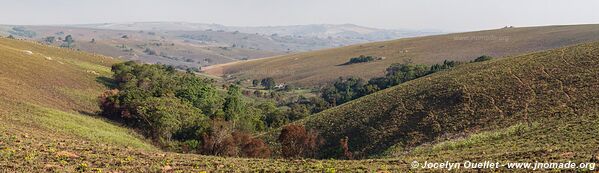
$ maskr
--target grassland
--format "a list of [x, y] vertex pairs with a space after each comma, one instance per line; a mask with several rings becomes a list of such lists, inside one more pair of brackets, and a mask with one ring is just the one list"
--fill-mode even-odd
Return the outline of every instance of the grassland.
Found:
[[587, 162], [597, 154], [599, 121], [599, 99], [599, 62], [599, 42], [491, 61], [466, 65], [409, 82], [356, 100], [312, 116], [300, 122], [320, 131], [321, 135], [331, 141], [327, 146], [334, 150], [336, 139], [349, 136], [350, 150], [363, 157], [374, 157], [378, 159], [353, 160], [265, 159], [229, 158], [164, 152], [157, 149], [133, 131], [95, 116], [97, 109], [96, 98], [106, 87], [98, 80], [109, 75], [109, 65], [117, 61], [111, 58], [72, 50], [56, 48], [29, 42], [0, 38], [0, 172], [199, 172], [203, 171], [220, 172], [374, 172], [378, 171], [401, 172], [423, 170], [410, 170], [409, 163], [413, 161], [461, 161], [465, 160], [530, 161], [566, 161]]
[[[233, 80], [258, 79], [272, 76], [278, 82], [282, 82], [306, 86], [315, 86], [332, 81], [341, 76], [352, 76], [366, 78], [383, 75], [387, 67], [393, 63], [403, 63], [409, 59], [415, 63], [431, 64], [440, 63], [446, 60], [470, 61], [481, 55], [487, 55], [498, 57], [521, 54], [589, 42], [599, 40], [599, 25], [576, 25], [572, 26], [552, 26], [512, 28], [442, 35], [400, 39], [396, 40], [355, 45], [318, 51], [299, 53], [255, 60], [217, 65], [204, 68], [207, 73], [228, 77]], [[368, 55], [386, 58], [383, 60], [374, 62], [340, 66], [352, 58], [360, 55]]]
[[301, 172], [350, 171], [373, 172], [383, 170], [394, 170], [405, 169], [406, 164], [400, 164], [394, 159], [349, 161], [323, 160], [252, 159], [217, 157], [164, 152], [157, 149], [135, 132], [93, 115], [98, 110], [96, 97], [107, 88], [97, 79], [109, 76], [109, 66], [116, 61], [111, 58], [72, 50], [51, 47], [31, 42], [0, 38], [0, 172], [164, 172], [197, 172], [204, 171], [227, 172], [236, 171]]
[[[391, 150], [400, 153], [410, 152], [424, 144], [431, 144], [460, 138], [482, 132], [491, 132], [519, 124], [523, 124], [533, 130], [530, 136], [513, 135], [507, 130], [506, 135], [498, 134], [488, 137], [490, 141], [502, 139], [497, 144], [499, 150], [494, 150], [493, 145], [480, 145], [488, 150], [479, 150], [479, 155], [469, 156], [480, 158], [493, 158], [500, 155], [510, 158], [508, 148], [522, 155], [543, 155], [537, 159], [551, 159], [553, 152], [533, 153], [539, 149], [579, 152], [589, 159], [598, 145], [595, 132], [586, 130], [597, 126], [597, 108], [599, 108], [599, 43], [592, 43], [485, 62], [467, 64], [448, 71], [441, 72], [402, 84], [319, 113], [299, 122], [319, 131], [324, 138], [330, 140], [321, 154], [325, 156], [335, 155], [338, 150], [338, 139], [349, 137], [350, 148], [359, 156], [368, 157], [384, 155]], [[442, 150], [449, 158], [462, 148], [472, 151], [468, 143], [484, 144], [487, 139], [471, 136], [470, 142], [439, 144], [428, 153], [413, 154], [422, 157]], [[511, 143], [506, 139], [515, 139], [515, 136], [526, 137], [516, 141], [518, 145]]]

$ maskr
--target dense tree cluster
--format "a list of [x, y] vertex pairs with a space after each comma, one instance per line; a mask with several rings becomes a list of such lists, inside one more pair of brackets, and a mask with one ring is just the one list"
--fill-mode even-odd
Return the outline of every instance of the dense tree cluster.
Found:
[[[225, 156], [258, 157], [262, 158], [269, 157], [271, 152], [267, 144], [260, 139], [254, 137], [250, 134], [273, 128], [278, 128], [292, 121], [301, 119], [309, 115], [326, 109], [330, 107], [326, 101], [317, 97], [307, 98], [301, 97], [278, 105], [271, 101], [257, 102], [248, 101], [242, 94], [242, 89], [236, 85], [224, 85], [226, 92], [222, 92], [214, 86], [214, 81], [196, 76], [192, 73], [186, 73], [175, 70], [173, 66], [141, 64], [130, 61], [112, 65], [114, 89], [105, 91], [100, 97], [101, 115], [139, 130], [144, 135], [151, 139], [159, 146], [169, 150]], [[321, 140], [317, 136], [314, 132], [307, 130], [302, 127], [286, 126], [280, 138], [283, 149], [284, 156], [293, 157], [303, 157], [312, 156]], [[287, 107], [283, 110], [278, 106]]]
[[452, 68], [460, 64], [459, 62], [446, 60], [441, 64], [437, 64], [430, 66], [420, 64], [404, 63], [399, 63], [393, 64], [386, 69], [386, 75], [383, 77], [379, 77], [373, 78], [366, 82], [360, 78], [350, 77], [345, 78], [341, 77], [331, 85], [324, 88], [321, 93], [321, 97], [329, 103], [333, 105], [339, 105], [358, 98], [375, 92], [384, 89], [418, 78], [443, 70]]
[[[266, 144], [253, 138], [241, 141], [235, 138], [244, 135], [233, 135], [233, 133], [250, 133], [266, 129], [265, 115], [274, 110], [262, 110], [260, 106], [245, 102], [238, 86], [233, 85], [229, 86], [226, 94], [218, 91], [211, 80], [197, 77], [191, 73], [177, 72], [174, 67], [161, 65], [138, 64], [134, 62], [126, 62], [112, 65], [115, 88], [104, 93], [100, 97], [101, 115], [140, 130], [141, 133], [153, 140], [162, 147], [222, 155], [237, 155], [263, 157], [254, 153], [262, 153], [253, 150], [265, 151]], [[229, 145], [226, 141], [238, 141]], [[226, 150], [226, 152], [219, 152], [219, 150]]]
[[369, 56], [361, 55], [357, 57], [354, 57], [350, 58], [350, 60], [344, 64], [342, 65], [346, 65], [358, 63], [362, 63], [374, 61], [376, 58], [373, 56]]

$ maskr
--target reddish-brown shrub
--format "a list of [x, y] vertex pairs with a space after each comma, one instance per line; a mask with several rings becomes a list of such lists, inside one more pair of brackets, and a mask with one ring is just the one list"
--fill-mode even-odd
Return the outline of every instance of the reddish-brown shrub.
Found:
[[117, 89], [113, 89], [111, 90], [107, 90], [102, 93], [98, 98], [99, 104], [100, 107], [102, 112], [100, 114], [108, 118], [112, 119], [117, 120], [121, 118], [121, 113], [122, 111], [118, 104], [116, 104], [112, 97], [118, 94], [119, 90]]
[[271, 152], [267, 144], [262, 141], [261, 139], [255, 138], [250, 135], [246, 133], [238, 132], [233, 132], [232, 136], [236, 143], [239, 149], [239, 151], [238, 156], [245, 157], [262, 158], [266, 158], [270, 157]]
[[312, 157], [320, 144], [322, 144], [322, 140], [319, 139], [317, 134], [313, 131], [307, 131], [304, 126], [294, 125], [288, 125], [283, 127], [278, 139], [281, 145], [281, 154], [285, 157]]
[[217, 121], [213, 121], [210, 133], [202, 135], [202, 142], [201, 153], [206, 155], [229, 156], [237, 156], [237, 148], [235, 144], [235, 141], [231, 135], [231, 131], [230, 125], [225, 122]]
[[340, 139], [340, 143], [341, 149], [345, 158], [348, 159], [352, 160], [353, 158], [353, 153], [349, 151], [348, 141], [348, 137], [347, 136], [344, 138]]
[[241, 132], [231, 132], [231, 126], [227, 122], [219, 121], [214, 121], [211, 130], [211, 132], [207, 134], [203, 134], [202, 139], [201, 153], [208, 155], [227, 156], [253, 157], [258, 158], [266, 158], [270, 157], [271, 152], [267, 144], [261, 140], [253, 137], [249, 134]]

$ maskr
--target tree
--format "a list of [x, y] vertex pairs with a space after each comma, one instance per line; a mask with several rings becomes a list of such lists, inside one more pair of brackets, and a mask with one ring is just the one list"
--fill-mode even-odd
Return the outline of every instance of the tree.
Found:
[[186, 134], [177, 134], [185, 129], [194, 129], [194, 134], [200, 134], [207, 129], [205, 121], [206, 117], [202, 114], [200, 110], [178, 99], [170, 97], [152, 97], [141, 101], [135, 110], [136, 114], [133, 117], [140, 125], [143, 129], [147, 129], [147, 134], [160, 142], [169, 141], [178, 135], [188, 135]]
[[6, 38], [10, 39], [14, 39], [16, 38], [12, 35], [10, 35]]
[[74, 42], [75, 42], [72, 36], [71, 35], [67, 35], [64, 39], [63, 42], [65, 43], [61, 46], [69, 48], [72, 47]]
[[386, 77], [389, 78], [390, 82], [392, 86], [400, 84], [410, 80], [412, 80], [426, 75], [429, 74], [429, 69], [430, 68], [425, 65], [419, 64], [417, 65], [409, 63], [397, 63], [392, 65], [386, 69], [387, 73]]
[[261, 80], [261, 85], [265, 87], [266, 89], [271, 90], [269, 89], [274, 89], [274, 88], [276, 85], [276, 83], [272, 77], [267, 77], [269, 78], [265, 78]]
[[256, 106], [257, 108], [261, 110], [264, 115], [263, 120], [266, 124], [266, 126], [270, 127], [271, 128], [277, 128], [283, 125], [288, 122], [288, 120], [283, 111], [277, 108], [274, 102], [265, 102]]
[[278, 140], [281, 145], [281, 154], [285, 157], [291, 158], [296, 157], [309, 157], [313, 156], [317, 149], [323, 142], [319, 140], [318, 136], [315, 132], [311, 131], [307, 131], [303, 126], [295, 125], [290, 125], [284, 126], [278, 138]]
[[56, 39], [54, 36], [49, 36], [44, 38], [44, 42], [50, 44], [54, 43]]
[[233, 131], [231, 127], [228, 122], [218, 121], [213, 121], [210, 128], [209, 133], [203, 133], [202, 138], [203, 143], [202, 144], [201, 153], [209, 155], [224, 156], [233, 156], [237, 155], [237, 147], [235, 146], [235, 142], [231, 134]]
[[[96, 42], [95, 38], [92, 38], [90, 42], [91, 43], [96, 43]], [[124, 45], [123, 44], [123, 46], [124, 46]]]
[[254, 87], [258, 87], [256, 86], [260, 85], [260, 81], [256, 79], [255, 79], [253, 81], [252, 79], [252, 84]]
[[357, 63], [361, 63], [374, 61], [376, 59], [372, 56], [359, 55], [361, 56], [357, 57], [350, 58], [350, 60], [346, 63], [343, 65], [347, 65]]
[[342, 104], [365, 95], [365, 83], [363, 79], [352, 77], [344, 78], [340, 77], [340, 78], [336, 80], [334, 84], [325, 88], [321, 94], [322, 98], [334, 106]]
[[186, 74], [178, 79], [180, 88], [176, 92], [176, 96], [181, 99], [189, 101], [194, 107], [201, 109], [203, 113], [209, 116], [213, 117], [220, 108], [221, 110], [224, 100], [219, 94], [217, 90], [208, 79], [202, 79], [197, 77], [192, 74]]
[[310, 111], [306, 105], [294, 103], [289, 106], [290, 108], [287, 112], [287, 116], [290, 121], [293, 121], [301, 119], [309, 115], [310, 115]]
[[228, 89], [227, 96], [224, 103], [224, 108], [223, 108], [225, 115], [225, 117], [224, 117], [226, 121], [233, 121], [233, 122], [243, 113], [244, 109], [244, 104], [242, 98], [242, 94], [240, 89], [239, 86], [235, 85], [230, 85]]

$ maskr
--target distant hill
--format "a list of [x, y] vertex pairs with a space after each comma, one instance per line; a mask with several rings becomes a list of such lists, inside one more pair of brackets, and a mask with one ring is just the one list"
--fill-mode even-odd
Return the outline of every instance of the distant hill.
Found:
[[349, 24], [321, 24], [301, 25], [279, 26], [258, 26], [254, 27], [232, 26], [228, 26], [217, 24], [189, 23], [184, 22], [134, 22], [130, 23], [112, 23], [98, 24], [76, 25], [80, 27], [123, 30], [159, 30], [182, 31], [188, 31], [219, 30], [231, 32], [237, 31], [243, 33], [267, 35], [288, 36], [299, 38], [305, 37], [312, 38], [328, 39], [332, 40], [339, 45], [345, 45], [368, 42], [388, 40], [409, 37], [438, 34], [442, 33], [441, 31], [429, 30], [402, 30], [380, 29]]
[[[493, 30], [399, 39], [397, 40], [354, 45], [317, 51], [278, 56], [268, 58], [211, 66], [204, 69], [207, 73], [229, 77], [233, 80], [258, 79], [272, 76], [276, 81], [307, 86], [316, 86], [334, 80], [341, 76], [352, 76], [366, 78], [383, 75], [387, 67], [393, 63], [402, 63], [408, 61], [427, 64], [439, 63], [447, 60], [470, 61], [482, 55], [501, 57], [555, 48], [599, 40], [599, 25], [573, 25], [569, 26], [550, 26], [514, 28], [506, 28]], [[339, 65], [348, 62], [350, 58], [361, 55], [384, 57], [384, 60], [348, 65]]]
[[132, 60], [138, 60], [143, 62], [167, 64], [179, 67], [179, 69], [196, 68], [217, 64], [261, 58], [297, 52], [316, 50], [372, 41], [385, 40], [433, 33], [417, 33], [409, 32], [405, 35], [398, 34], [394, 31], [369, 28], [352, 25], [322, 25], [275, 27], [229, 27], [213, 24], [180, 23], [172, 22], [143, 22], [137, 23], [73, 25], [61, 26], [22, 26], [0, 25], [0, 35], [9, 36], [33, 40], [59, 46], [63, 44], [63, 40], [67, 35], [71, 35], [75, 41], [71, 48]]
[[323, 138], [328, 140], [326, 147], [320, 153], [324, 156], [333, 156], [339, 153], [339, 139], [349, 137], [349, 147], [357, 156], [368, 157], [385, 155], [403, 158], [426, 158], [442, 161], [437, 156], [452, 160], [518, 160], [569, 159], [563, 153], [574, 152], [573, 158], [587, 162], [594, 156], [599, 141], [595, 135], [599, 126], [599, 62], [599, 42], [483, 62], [466, 64], [450, 70], [440, 72], [405, 83], [358, 99], [311, 116], [304, 120], [298, 122], [318, 131]]

